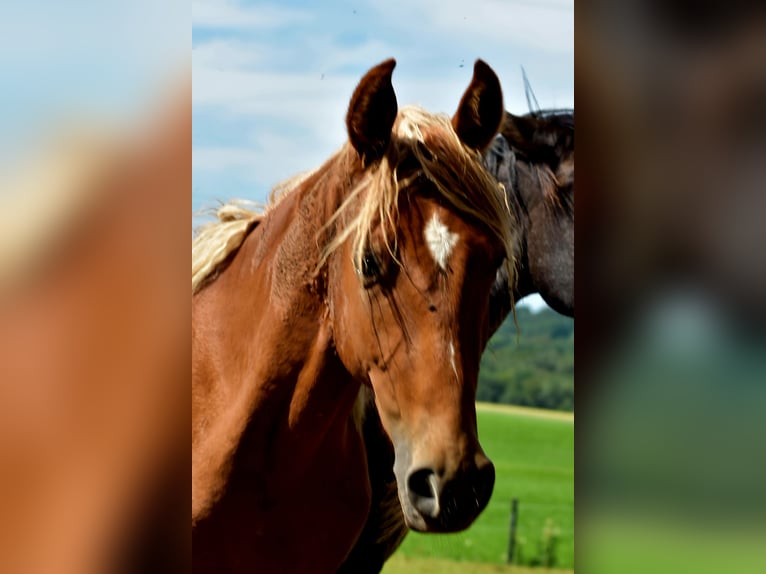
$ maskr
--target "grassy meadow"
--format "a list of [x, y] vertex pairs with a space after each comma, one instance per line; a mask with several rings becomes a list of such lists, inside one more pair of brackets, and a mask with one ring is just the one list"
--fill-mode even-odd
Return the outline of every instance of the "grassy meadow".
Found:
[[446, 560], [442, 559], [410, 558], [399, 553], [388, 561], [383, 574], [572, 574], [573, 570], [565, 569], [545, 569], [496, 564]]
[[480, 440], [485, 450], [495, 464], [497, 478], [490, 503], [471, 528], [459, 534], [439, 535], [411, 533], [383, 570], [383, 574], [442, 572], [451, 572], [448, 562], [461, 561], [463, 565], [455, 565], [455, 572], [526, 572], [523, 568], [501, 568], [497, 566], [506, 563], [509, 530], [511, 498], [519, 499], [517, 531], [517, 546], [524, 564], [537, 555], [547, 520], [558, 530], [555, 568], [573, 569], [574, 537], [574, 430], [573, 414], [480, 403], [477, 408]]

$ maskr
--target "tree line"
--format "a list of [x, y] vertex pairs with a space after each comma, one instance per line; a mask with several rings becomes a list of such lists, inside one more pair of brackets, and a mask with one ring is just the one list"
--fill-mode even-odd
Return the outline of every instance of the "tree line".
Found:
[[572, 411], [574, 406], [574, 320], [560, 315], [547, 307], [535, 313], [523, 305], [516, 309], [518, 332], [512, 314], [490, 340], [482, 359], [477, 392], [477, 400], [568, 411]]

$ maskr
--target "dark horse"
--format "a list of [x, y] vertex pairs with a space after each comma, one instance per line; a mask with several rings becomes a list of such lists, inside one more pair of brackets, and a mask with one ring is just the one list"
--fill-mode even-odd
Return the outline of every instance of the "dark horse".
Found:
[[[521, 232], [516, 247], [517, 277], [514, 285], [503, 268], [499, 271], [490, 298], [490, 324], [493, 332], [500, 326], [512, 309], [508, 292], [512, 285], [513, 301], [537, 292], [557, 312], [574, 317], [574, 114], [572, 110], [536, 111], [520, 117], [507, 113], [500, 133], [484, 156], [485, 167], [505, 188], [510, 206]], [[339, 572], [344, 574], [377, 573], [406, 536], [408, 529], [404, 522], [397, 497], [396, 477], [392, 471], [393, 451], [390, 442], [383, 429], [373, 400], [368, 400], [365, 416], [364, 433], [372, 491], [372, 508], [365, 529]]]
[[494, 484], [494, 467], [481, 448], [476, 431], [475, 393], [481, 354], [490, 336], [489, 293], [502, 266], [513, 284], [515, 232], [512, 215], [496, 182], [483, 167], [480, 153], [491, 143], [504, 119], [500, 82], [489, 66], [477, 60], [472, 80], [452, 120], [411, 107], [399, 110], [391, 82], [393, 59], [370, 70], [355, 89], [346, 118], [349, 141], [318, 170], [287, 185], [263, 214], [230, 207], [194, 240], [192, 259], [192, 542], [194, 572], [237, 573], [336, 572], [362, 531], [370, 509], [370, 485], [357, 406], [361, 388], [373, 388], [382, 425], [393, 444], [393, 470], [398, 488], [397, 508], [408, 526], [421, 531], [448, 532], [467, 528], [486, 506]]
[[[530, 294], [539, 293], [548, 305], [563, 315], [574, 317], [574, 112], [569, 110], [533, 112], [524, 116], [517, 116], [507, 113], [501, 132], [485, 156], [485, 166], [504, 187], [521, 232], [519, 236], [521, 242], [517, 249], [517, 279], [513, 289], [513, 300], [517, 301]], [[494, 332], [510, 312], [507, 294], [510, 284], [502, 269], [492, 293], [491, 316]]]

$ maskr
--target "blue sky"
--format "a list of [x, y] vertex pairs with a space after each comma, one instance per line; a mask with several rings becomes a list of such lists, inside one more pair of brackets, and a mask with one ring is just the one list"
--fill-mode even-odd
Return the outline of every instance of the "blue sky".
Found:
[[167, 85], [171, 73], [179, 74], [190, 65], [191, 12], [188, 0], [65, 0], [0, 1], [0, 104], [0, 165], [32, 144], [38, 134], [55, 132], [57, 124], [70, 122], [74, 118], [85, 118], [91, 121], [129, 122], [131, 117], [140, 117]]
[[344, 117], [350, 95], [362, 75], [376, 63], [393, 56], [398, 61], [393, 80], [399, 104], [417, 103], [432, 111], [452, 114], [469, 82], [475, 58], [483, 58], [497, 71], [503, 85], [506, 110], [521, 113], [527, 110], [521, 73], [523, 65], [542, 107], [570, 107], [574, 105], [573, 2], [553, 0], [353, 0], [262, 2], [227, 0], [192, 0], [193, 140], [193, 212], [222, 200], [239, 197], [264, 202], [273, 185], [299, 172], [317, 167], [346, 140]]
[[[346, 140], [344, 117], [350, 94], [365, 71], [386, 58], [395, 57], [398, 63], [393, 80], [399, 104], [417, 103], [433, 111], [452, 113], [469, 82], [475, 58], [483, 58], [497, 71], [503, 85], [506, 110], [521, 113], [527, 110], [521, 73], [524, 66], [541, 107], [571, 107], [574, 103], [574, 22], [572, 1], [544, 0], [351, 0], [267, 2], [240, 2], [233, 0], [192, 0], [193, 137], [193, 213], [216, 202], [239, 197], [264, 202], [273, 185], [295, 174], [317, 167]], [[544, 305], [538, 296], [526, 300], [531, 307]]]

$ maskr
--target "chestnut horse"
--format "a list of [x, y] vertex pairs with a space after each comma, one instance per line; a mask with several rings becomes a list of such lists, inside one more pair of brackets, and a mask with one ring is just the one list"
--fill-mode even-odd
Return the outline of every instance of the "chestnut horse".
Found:
[[490, 335], [488, 295], [501, 266], [513, 277], [514, 233], [510, 211], [496, 181], [482, 168], [480, 152], [491, 143], [504, 117], [499, 79], [485, 63], [477, 60], [471, 82], [452, 119], [411, 107], [399, 110], [391, 82], [394, 59], [370, 69], [355, 89], [346, 118], [349, 141], [318, 170], [288, 185], [260, 215], [231, 205], [221, 210], [220, 221], [203, 230], [194, 241], [192, 260], [192, 539], [194, 572], [336, 572], [361, 532], [369, 511], [370, 489], [357, 398], [362, 387], [372, 389], [384, 428], [393, 441], [399, 501], [407, 526], [423, 532], [449, 532], [467, 528], [487, 504], [494, 484], [494, 468], [478, 442], [474, 401], [480, 356]]
[[[506, 112], [501, 131], [484, 157], [486, 168], [504, 187], [518, 231], [515, 257], [516, 263], [516, 281], [511, 280], [504, 267], [499, 271], [490, 296], [490, 323], [492, 333], [501, 325], [512, 309], [512, 303], [532, 293], [539, 293], [550, 306], [564, 315], [574, 316], [574, 112], [569, 110], [531, 112], [521, 117]], [[390, 441], [381, 425], [374, 401], [367, 397], [363, 433], [368, 454], [368, 468], [372, 490], [371, 512], [362, 534], [339, 572], [351, 574], [378, 573], [408, 533], [397, 495], [396, 477], [393, 472], [394, 452]]]

